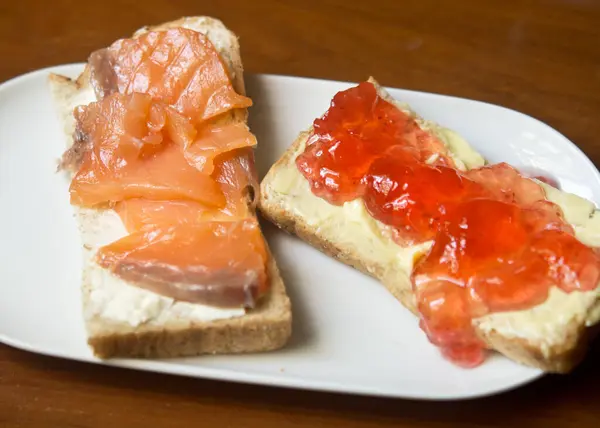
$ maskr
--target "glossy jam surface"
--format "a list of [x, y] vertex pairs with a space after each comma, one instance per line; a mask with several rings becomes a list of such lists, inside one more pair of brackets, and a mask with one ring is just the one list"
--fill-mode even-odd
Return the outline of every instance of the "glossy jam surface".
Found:
[[599, 278], [599, 268], [597, 255], [572, 235], [556, 228], [535, 208], [522, 208], [517, 205], [489, 199], [472, 199], [457, 206], [440, 226], [431, 251], [415, 267], [412, 278], [424, 329], [433, 343], [441, 347], [444, 354], [464, 366], [476, 365], [483, 360], [483, 345], [479, 341], [471, 325], [472, 319], [494, 312], [523, 310], [544, 302], [548, 296], [549, 288], [555, 285], [567, 292], [576, 290], [585, 291], [596, 288]]
[[[335, 96], [330, 111], [315, 122], [315, 134], [310, 137], [306, 150], [298, 158], [297, 165], [301, 173], [310, 181], [312, 192], [335, 205], [361, 196], [369, 213], [376, 219], [393, 228], [395, 242], [404, 247], [427, 241], [433, 241], [431, 249], [416, 261], [411, 277], [421, 319], [421, 326], [433, 344], [439, 347], [445, 357], [464, 367], [475, 367], [485, 359], [485, 346], [476, 335], [471, 321], [488, 313], [528, 309], [545, 301], [552, 285], [567, 292], [592, 290], [597, 287], [600, 276], [600, 261], [596, 252], [575, 239], [572, 227], [564, 220], [560, 207], [546, 200], [542, 187], [505, 163], [482, 167], [465, 172], [455, 168], [444, 145], [421, 129], [409, 116], [377, 96], [373, 84], [363, 84]], [[336, 177], [336, 186], [331, 185], [330, 177]]]
[[338, 205], [362, 196], [365, 187], [363, 179], [373, 161], [395, 146], [401, 146], [418, 160], [423, 162], [436, 156], [435, 165], [455, 166], [450, 158], [441, 154], [443, 150], [443, 143], [430, 134], [422, 131], [414, 119], [380, 97], [371, 83], [365, 82], [356, 87], [336, 94], [327, 113], [321, 118], [314, 121], [312, 134], [307, 143], [306, 151], [298, 156], [296, 163], [300, 170], [310, 183], [313, 192], [333, 204]]
[[253, 212], [255, 191], [258, 187], [253, 152], [256, 140], [244, 122], [233, 120], [233, 109], [251, 106], [250, 99], [236, 93], [218, 53], [205, 36], [190, 30], [178, 29], [146, 33], [136, 38], [121, 40], [90, 57], [91, 76], [99, 100], [75, 110], [76, 127], [75, 144], [63, 158], [75, 172], [70, 187], [71, 203], [83, 207], [116, 210], [129, 235], [97, 250], [97, 262], [118, 276], [134, 284], [175, 299], [218, 306], [253, 307], [268, 287], [267, 252], [263, 237]]
[[385, 224], [395, 228], [398, 244], [410, 245], [433, 239], [445, 214], [464, 198], [468, 196], [484, 196], [488, 193], [483, 187], [465, 177], [456, 170], [445, 166], [433, 166], [419, 161], [408, 153], [400, 146], [396, 146], [373, 162], [363, 180], [366, 186], [363, 198], [365, 205], [370, 214]]

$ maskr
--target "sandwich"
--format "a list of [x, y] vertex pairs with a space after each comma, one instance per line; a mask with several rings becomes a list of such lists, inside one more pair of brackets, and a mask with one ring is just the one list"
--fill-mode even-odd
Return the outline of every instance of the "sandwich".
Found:
[[455, 132], [421, 117], [406, 104], [395, 100], [372, 78], [333, 95], [330, 107], [298, 136], [279, 160], [271, 168], [260, 184], [259, 210], [271, 222], [333, 258], [379, 280], [400, 303], [420, 319], [420, 327], [444, 358], [464, 369], [478, 367], [495, 351], [517, 362], [549, 372], [567, 373], [580, 362], [600, 320], [600, 260], [596, 248], [600, 246], [600, 214], [592, 202], [549, 185], [550, 180], [527, 176], [506, 163], [490, 164]]
[[81, 293], [83, 313], [89, 346], [97, 357], [165, 358], [209, 354], [264, 352], [284, 347], [291, 334], [291, 305], [275, 261], [262, 234], [255, 212], [259, 186], [253, 157], [257, 142], [247, 125], [247, 112], [253, 101], [246, 96], [238, 40], [220, 21], [209, 17], [188, 17], [140, 30], [90, 54], [83, 73], [74, 79], [52, 73], [48, 81], [65, 134], [66, 148], [57, 168], [68, 177], [70, 199], [82, 240], [83, 255]]

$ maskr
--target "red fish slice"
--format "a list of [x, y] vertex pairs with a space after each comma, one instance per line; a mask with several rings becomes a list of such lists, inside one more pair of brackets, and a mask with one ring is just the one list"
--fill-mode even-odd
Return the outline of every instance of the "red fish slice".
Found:
[[201, 127], [199, 132], [194, 141], [184, 149], [185, 156], [189, 163], [204, 173], [211, 175], [214, 170], [214, 162], [216, 157], [223, 154], [239, 148], [256, 146], [256, 138], [249, 130], [246, 124], [239, 122], [231, 122], [223, 124], [211, 124]]
[[126, 280], [165, 296], [184, 301], [224, 307], [254, 307], [258, 298], [265, 290], [268, 285], [266, 267], [267, 251], [258, 223], [254, 218], [239, 221], [227, 222], [210, 221], [193, 224], [161, 224], [131, 234], [99, 250], [98, 263]]
[[73, 178], [70, 188], [72, 204], [91, 207], [100, 204], [116, 202], [124, 199], [140, 197], [148, 199], [189, 199], [220, 208], [225, 204], [225, 198], [217, 183], [207, 175], [190, 166], [183, 156], [182, 148], [177, 144], [170, 142], [169, 138], [173, 133], [171, 123], [165, 112], [165, 107], [152, 101], [148, 95], [134, 93], [130, 95], [114, 94], [98, 102], [76, 110], [77, 132], [90, 142], [89, 149], [84, 155], [82, 164]]
[[135, 92], [145, 93], [173, 107], [196, 123], [209, 119], [236, 108], [246, 108], [252, 105], [252, 100], [236, 93], [221, 58], [213, 45], [206, 36], [198, 32], [181, 28], [164, 31], [154, 31], [145, 33], [133, 39], [120, 39], [105, 50], [95, 52], [90, 58], [92, 69], [92, 78], [97, 94], [101, 97], [116, 92], [124, 94]]

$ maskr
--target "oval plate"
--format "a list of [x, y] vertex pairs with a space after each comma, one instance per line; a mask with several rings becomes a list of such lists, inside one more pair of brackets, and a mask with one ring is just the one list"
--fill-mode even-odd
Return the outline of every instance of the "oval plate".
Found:
[[[293, 305], [294, 331], [290, 345], [280, 351], [254, 355], [212, 356], [166, 360], [143, 360], [121, 359], [103, 362], [94, 358], [87, 346], [79, 299], [81, 259], [80, 242], [68, 196], [68, 184], [63, 175], [54, 173], [65, 144], [46, 81], [50, 72], [76, 77], [84, 65], [76, 64], [40, 70], [11, 80], [0, 86], [0, 199], [4, 208], [0, 213], [0, 342], [41, 354], [128, 368], [213, 379], [347, 393], [423, 399], [456, 399], [487, 395], [516, 387], [539, 377], [543, 374], [495, 354], [478, 369], [462, 370], [443, 360], [418, 327], [417, 320], [401, 306], [374, 280], [318, 252], [299, 240], [265, 224], [265, 232], [283, 273]], [[424, 117], [458, 131], [490, 161], [507, 161], [515, 166], [550, 171], [564, 189], [595, 201], [600, 200], [600, 174], [586, 156], [561, 134], [537, 120], [514, 111], [483, 103], [439, 95], [391, 89], [391, 96], [408, 103]], [[269, 75], [251, 75], [246, 78], [248, 92], [254, 101], [249, 122], [258, 139], [257, 161], [261, 177], [302, 130], [325, 111], [334, 93], [352, 85], [348, 83]]]

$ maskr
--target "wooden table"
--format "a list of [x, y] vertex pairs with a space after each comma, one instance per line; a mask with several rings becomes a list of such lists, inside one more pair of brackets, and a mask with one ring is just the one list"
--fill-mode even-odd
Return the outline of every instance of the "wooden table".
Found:
[[[90, 51], [105, 45], [143, 25], [171, 20], [184, 15], [204, 14], [219, 17], [240, 37], [246, 71], [263, 72], [357, 81], [373, 75], [385, 85], [454, 95], [495, 103], [527, 113], [552, 125], [580, 146], [599, 165], [600, 150], [600, 3], [593, 0], [454, 1], [422, 0], [360, 2], [324, 0], [280, 1], [107, 0], [92, 2], [57, 0], [46, 3], [34, 0], [6, 0], [0, 6], [0, 81], [40, 67], [85, 60]], [[456, 427], [527, 425], [531, 427], [600, 427], [600, 367], [593, 362], [600, 357], [599, 345], [577, 371], [565, 377], [549, 376], [519, 390], [475, 401], [434, 403], [366, 398], [221, 383], [100, 367], [44, 357], [0, 346], [0, 426], [113, 427], [197, 426], [204, 427], [285, 427], [329, 425], [343, 427], [389, 426]]]

